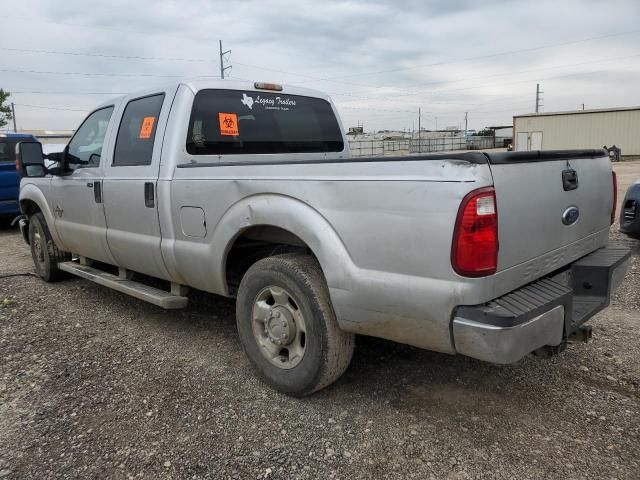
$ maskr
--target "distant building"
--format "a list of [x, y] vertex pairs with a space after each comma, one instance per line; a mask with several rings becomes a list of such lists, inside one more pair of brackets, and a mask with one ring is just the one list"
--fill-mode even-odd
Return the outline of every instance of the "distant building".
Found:
[[640, 107], [582, 110], [519, 115], [513, 117], [514, 139], [514, 150], [519, 151], [565, 149], [598, 148], [616, 146], [620, 148], [623, 156], [640, 155]]
[[363, 130], [363, 126], [358, 126], [356, 127], [349, 127], [347, 135], [361, 135], [364, 133]]

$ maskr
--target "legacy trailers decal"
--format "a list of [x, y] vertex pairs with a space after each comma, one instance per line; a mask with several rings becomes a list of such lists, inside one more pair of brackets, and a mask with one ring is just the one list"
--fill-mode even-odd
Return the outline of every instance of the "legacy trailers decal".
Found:
[[267, 110], [274, 110], [287, 111], [296, 106], [296, 100], [289, 97], [275, 96], [266, 96], [266, 97], [259, 95], [253, 97], [243, 93], [240, 102], [252, 111], [254, 106], [260, 106]]

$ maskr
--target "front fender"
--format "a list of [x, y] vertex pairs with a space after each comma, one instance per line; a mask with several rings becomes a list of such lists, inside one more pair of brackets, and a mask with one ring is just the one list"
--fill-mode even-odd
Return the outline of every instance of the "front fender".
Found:
[[52, 212], [44, 194], [38, 185], [31, 183], [23, 183], [20, 189], [20, 193], [19, 197], [21, 213], [28, 215], [29, 211], [26, 206], [28, 201], [34, 202], [42, 213], [47, 223], [52, 238], [56, 244], [61, 245], [60, 239], [55, 228], [55, 218]]

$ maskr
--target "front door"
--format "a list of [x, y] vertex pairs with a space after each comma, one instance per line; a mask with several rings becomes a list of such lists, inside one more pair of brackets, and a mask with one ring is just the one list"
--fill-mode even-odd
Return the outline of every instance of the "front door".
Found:
[[55, 218], [54, 226], [61, 241], [61, 248], [66, 251], [93, 259], [113, 264], [106, 241], [106, 225], [103, 205], [102, 182], [104, 171], [101, 160], [102, 156], [109, 157], [109, 140], [113, 129], [110, 121], [115, 106], [109, 106], [95, 111], [88, 116], [73, 136], [66, 150], [66, 175], [53, 177], [51, 185], [53, 195], [51, 208]]
[[108, 245], [117, 265], [134, 271], [161, 278], [170, 279], [160, 249], [161, 237], [158, 212], [157, 185], [163, 136], [156, 131], [163, 132], [167, 119], [175, 90], [126, 100], [125, 106], [119, 125], [111, 165], [106, 166], [104, 184], [104, 200]]

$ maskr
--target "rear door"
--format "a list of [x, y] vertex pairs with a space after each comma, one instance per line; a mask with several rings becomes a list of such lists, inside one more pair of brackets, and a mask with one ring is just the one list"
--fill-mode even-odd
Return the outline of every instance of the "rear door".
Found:
[[104, 200], [107, 229], [107, 239], [110, 250], [118, 265], [134, 271], [162, 278], [169, 278], [160, 250], [161, 235], [159, 223], [156, 189], [160, 164], [163, 135], [175, 89], [164, 91], [159, 91], [143, 97], [125, 99], [123, 112], [118, 127], [114, 153], [111, 165], [107, 166], [104, 184]]
[[611, 164], [608, 157], [601, 150], [591, 151], [568, 151], [489, 153], [490, 165], [496, 192], [498, 219], [499, 245], [498, 270], [504, 270], [558, 249], [575, 243], [599, 232], [609, 231], [613, 196]]

